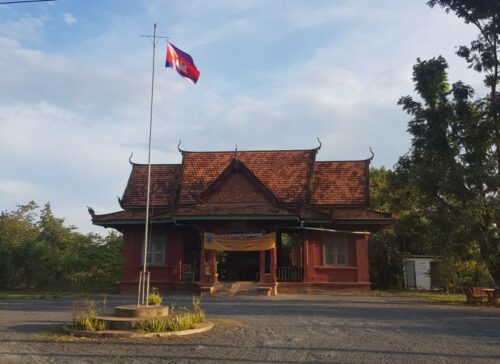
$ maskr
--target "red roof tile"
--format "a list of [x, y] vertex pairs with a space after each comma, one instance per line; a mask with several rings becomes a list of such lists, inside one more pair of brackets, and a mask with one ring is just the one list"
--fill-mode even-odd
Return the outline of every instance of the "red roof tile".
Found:
[[[315, 162], [315, 155], [317, 151], [312, 150], [276, 151], [211, 152], [183, 152], [183, 163], [179, 165], [152, 165], [151, 196], [151, 206], [174, 208], [187, 205], [199, 204], [203, 195], [236, 158], [275, 197], [277, 205], [286, 204], [323, 206], [346, 205], [368, 205], [368, 171], [369, 160], [359, 161], [341, 161]], [[147, 165], [134, 164], [121, 202], [124, 208], [145, 206], [146, 202]]]
[[341, 161], [315, 162], [312, 184], [312, 191], [310, 203], [317, 205], [368, 205], [368, 187], [369, 159], [362, 161]]
[[[150, 204], [153, 206], [172, 206], [178, 189], [180, 170], [180, 165], [175, 164], [151, 165], [151, 197]], [[148, 167], [147, 165], [134, 164], [129, 178], [128, 183], [123, 195], [122, 202], [123, 206], [146, 206], [147, 179]]]
[[379, 220], [390, 221], [395, 219], [391, 213], [377, 211], [364, 208], [340, 208], [338, 209], [334, 209], [332, 213], [332, 217], [334, 221], [337, 220]]
[[301, 150], [297, 151], [259, 151], [229, 152], [183, 152], [182, 184], [178, 204], [188, 204], [197, 203], [200, 196], [217, 178], [226, 168], [236, 156], [269, 190], [276, 198], [279, 203], [300, 203], [306, 200], [310, 168], [314, 161], [316, 150]]

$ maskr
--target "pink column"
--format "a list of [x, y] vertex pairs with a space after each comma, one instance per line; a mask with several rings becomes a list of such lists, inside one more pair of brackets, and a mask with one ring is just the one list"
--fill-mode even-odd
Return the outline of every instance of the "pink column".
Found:
[[210, 282], [211, 284], [215, 284], [216, 282], [216, 251], [214, 250], [209, 250], [210, 254], [209, 253], [209, 258], [208, 262], [210, 269]]
[[276, 274], [277, 256], [276, 251], [276, 247], [275, 247], [270, 250], [270, 273], [271, 283], [275, 283], [277, 281]]
[[308, 238], [305, 233], [304, 235], [303, 250], [303, 273], [304, 277], [303, 278], [303, 282], [309, 282], [309, 271], [308, 273], [309, 267], [309, 245]]
[[261, 249], [260, 254], [259, 281], [259, 283], [265, 283], [265, 251]]
[[201, 241], [200, 254], [199, 271], [200, 269], [199, 280], [201, 284], [207, 283], [206, 282], [205, 274], [206, 262], [206, 252], [204, 246], [204, 231], [200, 229]]
[[360, 283], [370, 283], [369, 273], [368, 250], [368, 235], [363, 235], [365, 236], [357, 238], [356, 243], [356, 256], [357, 260], [356, 262], [358, 275], [356, 280]]

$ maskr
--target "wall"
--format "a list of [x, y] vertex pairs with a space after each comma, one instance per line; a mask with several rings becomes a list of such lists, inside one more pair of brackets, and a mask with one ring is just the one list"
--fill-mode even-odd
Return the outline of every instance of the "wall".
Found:
[[349, 234], [335, 233], [348, 237], [348, 264], [336, 266], [323, 266], [323, 239], [325, 232], [306, 230], [304, 236], [304, 281], [310, 283], [352, 283], [361, 284], [369, 287], [370, 285], [368, 270], [368, 236], [361, 234]]
[[[148, 266], [148, 270], [151, 274], [150, 279], [150, 287], [156, 287], [163, 291], [176, 290], [181, 280], [181, 269], [183, 254], [183, 245], [182, 232], [174, 227], [164, 225], [159, 228], [165, 229], [167, 233], [165, 264], [161, 266]], [[139, 277], [139, 273], [143, 268], [143, 251], [144, 229], [143, 225], [131, 225], [124, 230], [124, 260], [125, 264], [121, 284], [121, 292], [136, 292]]]

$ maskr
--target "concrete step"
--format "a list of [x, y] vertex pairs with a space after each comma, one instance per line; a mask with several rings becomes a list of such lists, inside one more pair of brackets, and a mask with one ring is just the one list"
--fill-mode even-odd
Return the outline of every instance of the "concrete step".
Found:
[[220, 296], [226, 296], [247, 295], [258, 295], [259, 293], [258, 282], [237, 281], [235, 282], [217, 282], [214, 287], [215, 295]]
[[151, 305], [147, 306], [141, 305], [122, 305], [114, 308], [114, 312], [115, 316], [120, 317], [135, 317], [147, 319], [148, 318], [159, 317], [163, 317], [168, 316], [168, 306], [156, 305]]
[[148, 318], [134, 317], [128, 317], [106, 316], [98, 316], [97, 318], [98, 320], [106, 322], [107, 328], [110, 330], [132, 330], [136, 324], [142, 321], [148, 320]]

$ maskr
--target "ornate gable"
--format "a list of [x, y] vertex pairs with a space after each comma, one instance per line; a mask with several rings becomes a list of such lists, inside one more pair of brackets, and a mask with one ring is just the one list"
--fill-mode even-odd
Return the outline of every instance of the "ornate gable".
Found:
[[202, 203], [211, 204], [276, 204], [274, 196], [243, 163], [235, 159], [231, 163], [226, 169], [207, 189], [201, 197]]

